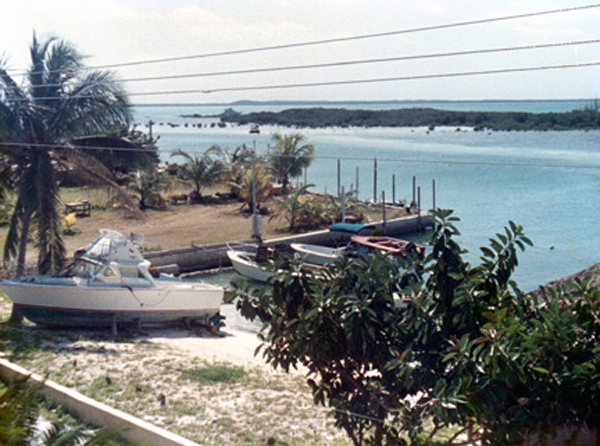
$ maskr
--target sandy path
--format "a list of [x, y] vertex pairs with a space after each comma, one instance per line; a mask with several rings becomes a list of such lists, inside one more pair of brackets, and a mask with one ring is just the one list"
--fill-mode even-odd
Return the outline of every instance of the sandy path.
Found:
[[225, 318], [225, 325], [220, 332], [220, 336], [204, 335], [191, 335], [188, 330], [180, 329], [162, 330], [155, 332], [146, 338], [150, 342], [167, 346], [193, 355], [203, 360], [211, 362], [224, 362], [242, 366], [259, 366], [270, 370], [271, 366], [266, 365], [261, 355], [255, 356], [254, 353], [260, 342], [257, 337], [260, 325], [244, 320], [237, 312], [234, 305], [221, 305], [221, 313]]

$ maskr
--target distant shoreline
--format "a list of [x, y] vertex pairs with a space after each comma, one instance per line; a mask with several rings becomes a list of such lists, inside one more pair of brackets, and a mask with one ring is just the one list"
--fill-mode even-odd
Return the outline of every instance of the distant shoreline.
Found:
[[593, 98], [574, 98], [572, 99], [492, 99], [470, 100], [423, 99], [401, 100], [397, 99], [393, 100], [363, 100], [359, 101], [347, 100], [284, 100], [263, 101], [243, 100], [228, 102], [188, 103], [161, 103], [139, 104], [133, 104], [134, 107], [161, 107], [170, 106], [191, 107], [195, 106], [199, 107], [208, 106], [206, 107], [221, 106], [225, 107], [246, 106], [299, 106], [314, 105], [333, 104], [348, 105], [371, 104], [387, 104], [391, 105], [396, 104], [443, 103], [447, 104], [460, 103], [471, 103], [475, 104], [490, 103], [548, 103], [555, 102], [559, 103], [578, 102], [585, 102], [592, 103], [597, 99]]
[[221, 115], [221, 122], [227, 123], [270, 125], [299, 128], [358, 127], [366, 128], [373, 127], [426, 127], [433, 131], [437, 127], [470, 127], [477, 131], [489, 130], [500, 131], [541, 131], [596, 130], [600, 129], [600, 114], [597, 104], [587, 108], [565, 112], [550, 112], [542, 113], [520, 112], [462, 111], [453, 111], [430, 108], [405, 108], [386, 110], [374, 110], [318, 107], [319, 108], [292, 108], [277, 112], [268, 111], [247, 113], [240, 113], [231, 108]]

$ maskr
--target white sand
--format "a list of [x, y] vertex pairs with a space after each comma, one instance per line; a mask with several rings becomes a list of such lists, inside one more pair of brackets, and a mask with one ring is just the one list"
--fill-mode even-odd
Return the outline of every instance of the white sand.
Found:
[[151, 342], [168, 346], [175, 349], [187, 352], [207, 361], [226, 362], [242, 366], [266, 366], [261, 354], [255, 357], [254, 353], [260, 342], [257, 337], [260, 330], [260, 324], [246, 321], [237, 312], [234, 305], [222, 305], [221, 314], [226, 317], [224, 321], [225, 325], [220, 331], [220, 336], [213, 336], [207, 333], [191, 334], [189, 330], [177, 329], [155, 331], [146, 339]]

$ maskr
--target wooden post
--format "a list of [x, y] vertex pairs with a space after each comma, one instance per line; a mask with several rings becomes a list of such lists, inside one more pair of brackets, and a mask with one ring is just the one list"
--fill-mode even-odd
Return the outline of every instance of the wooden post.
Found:
[[357, 165], [356, 170], [356, 179], [355, 177], [356, 183], [356, 196], [358, 200], [359, 192], [359, 168]]
[[412, 197], [411, 208], [413, 204], [416, 204], [416, 176], [413, 176], [412, 179]]
[[341, 180], [341, 162], [339, 158], [337, 160], [337, 193], [338, 197], [340, 197], [340, 193], [341, 189], [340, 190]]
[[432, 181], [432, 186], [433, 204], [433, 208], [435, 211], [436, 207], [436, 183], [434, 178]]
[[111, 331], [113, 336], [116, 337], [118, 336], [118, 332], [116, 318], [116, 314], [114, 313], [112, 314], [111, 315]]
[[395, 174], [393, 174], [392, 177], [392, 205], [395, 205], [396, 201], [396, 196], [395, 192], [396, 192]]
[[304, 185], [307, 185], [308, 184], [307, 179], [307, 173], [308, 167], [307, 165], [304, 169]]
[[420, 185], [417, 189], [418, 196], [417, 200], [417, 210], [418, 226], [418, 230], [421, 231], [421, 215], [420, 217], [421, 209], [421, 192]]
[[341, 221], [342, 223], [345, 222], [345, 189], [343, 185], [341, 188]]
[[378, 159], [374, 158], [374, 181], [373, 196], [373, 200], [375, 204], [377, 201], [377, 160]]
[[386, 230], [387, 223], [386, 222], [386, 214], [385, 195], [385, 191], [382, 191], [382, 199], [383, 227], [383, 234], [386, 234], [387, 231]]

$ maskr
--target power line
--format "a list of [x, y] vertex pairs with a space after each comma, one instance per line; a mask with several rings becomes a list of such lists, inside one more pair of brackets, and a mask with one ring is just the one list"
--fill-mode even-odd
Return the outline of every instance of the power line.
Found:
[[227, 56], [270, 51], [328, 44], [354, 41], [413, 33], [424, 32], [476, 25], [556, 14], [586, 10], [600, 7], [599, 3], [587, 5], [528, 13], [518, 14], [492, 18], [472, 20], [452, 23], [376, 33], [344, 37], [309, 41], [296, 43], [275, 45], [209, 53], [193, 55], [144, 60], [112, 64], [99, 65], [85, 68], [90, 70], [97, 69], [118, 68], [150, 64], [155, 64], [206, 58]]
[[[294, 65], [286, 66], [212, 72], [208, 72], [174, 75], [155, 76], [126, 79], [120, 79], [117, 81], [121, 83], [130, 82], [141, 82], [170, 80], [232, 75], [251, 74], [286, 71], [326, 68], [357, 65], [405, 61], [425, 59], [486, 54], [503, 52], [522, 51], [591, 44], [595, 44], [600, 43], [600, 39], [590, 39], [586, 40], [554, 43], [537, 44], [509, 47], [502, 47], [483, 49], [467, 50], [444, 53], [436, 53], [406, 56], [389, 57], [369, 59], [333, 62], [316, 64]], [[46, 84], [32, 87], [37, 88], [57, 87], [63, 84]]]
[[[543, 71], [561, 69], [590, 67], [600, 65], [600, 62], [589, 62], [584, 63], [515, 68], [446, 73], [380, 78], [358, 79], [335, 81], [312, 82], [287, 84], [277, 84], [253, 86], [227, 87], [223, 87], [211, 89], [196, 89], [134, 93], [130, 93], [129, 96], [152, 96], [172, 94], [196, 94], [198, 93], [207, 94], [223, 92], [244, 91], [270, 90], [296, 88], [318, 87], [329, 86], [391, 82], [459, 77], [480, 75], [501, 74], [522, 72]], [[50, 97], [41, 99], [54, 99]]]
[[[384, 162], [408, 163], [419, 164], [441, 164], [464, 165], [498, 166], [509, 167], [559, 168], [576, 169], [585, 169], [600, 170], [600, 165], [588, 164], [561, 164], [539, 163], [497, 162], [426, 159], [402, 158], [381, 158], [377, 157], [377, 162]], [[52, 150], [53, 149], [90, 150], [147, 153], [155, 153], [159, 155], [168, 153], [173, 154], [177, 149], [169, 150], [159, 150], [155, 152], [142, 148], [111, 147], [101, 146], [87, 146], [44, 144], [10, 143], [4, 143], [0, 142], [0, 147], [13, 148], [17, 147], [24, 148], [33, 147]], [[373, 161], [373, 157], [351, 157], [329, 156], [312, 156], [317, 160], [330, 160], [359, 161]], [[205, 152], [198, 150], [190, 150], [185, 153], [194, 154], [200, 154]], [[286, 155], [277, 155], [281, 157], [286, 157]]]
[[588, 5], [529, 13], [519, 14], [493, 18], [473, 20], [453, 23], [400, 30], [345, 37], [310, 41], [297, 43], [276, 45], [218, 52], [195, 55], [184, 56], [137, 61], [118, 64], [96, 66], [95, 69], [116, 68], [138, 65], [180, 61], [194, 59], [225, 56], [277, 50], [345, 42], [392, 36], [413, 33], [446, 29], [458, 27], [476, 25], [518, 19], [577, 11], [585, 10], [600, 7], [600, 3]]
[[[485, 70], [462, 72], [440, 73], [420, 75], [379, 78], [356, 79], [333, 81], [326, 81], [286, 84], [278, 84], [251, 86], [222, 87], [210, 89], [161, 90], [157, 91], [147, 92], [128, 93], [127, 96], [155, 96], [170, 95], [193, 94], [209, 94], [223, 92], [269, 90], [347, 85], [351, 85], [419, 80], [447, 78], [461, 77], [482, 75], [503, 74], [525, 72], [545, 71], [561, 69], [582, 68], [591, 67], [600, 65], [600, 61], [569, 64], [514, 68]], [[45, 97], [36, 97], [35, 99], [41, 101], [60, 100], [64, 100], [66, 97], [54, 96], [49, 96]], [[71, 96], [66, 98], [70, 100], [79, 99], [87, 99], [97, 97], [97, 95], [81, 94], [83, 95]], [[11, 102], [20, 102], [27, 101], [30, 99], [23, 99], [11, 98]]]

